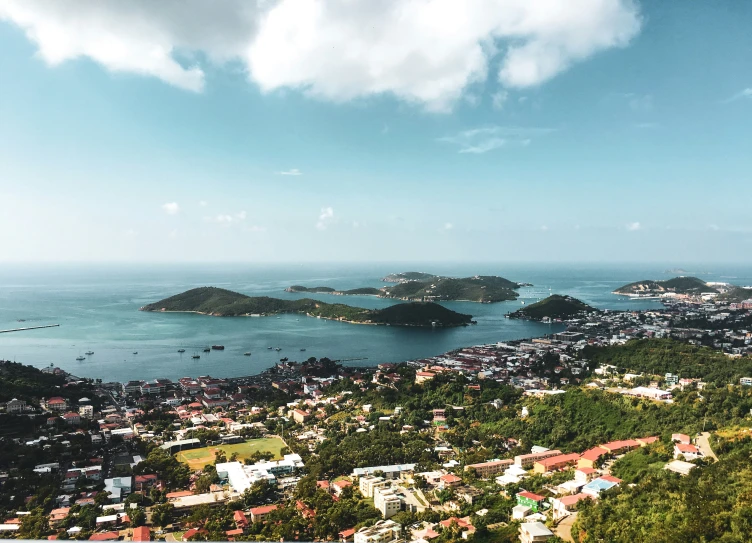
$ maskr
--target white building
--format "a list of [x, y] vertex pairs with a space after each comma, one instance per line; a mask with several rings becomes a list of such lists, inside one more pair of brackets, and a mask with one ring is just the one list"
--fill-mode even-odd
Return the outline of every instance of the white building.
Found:
[[230, 462], [220, 463], [216, 465], [217, 472], [220, 479], [226, 479], [234, 491], [241, 494], [256, 482], [263, 480], [276, 483], [277, 477], [293, 474], [297, 470], [304, 467], [303, 459], [297, 454], [289, 454], [284, 456], [283, 460], [266, 462], [261, 462], [251, 465], [244, 465], [239, 462]]
[[364, 527], [357, 531], [354, 536], [354, 543], [388, 543], [400, 539], [402, 528], [400, 524], [390, 520], [383, 520], [370, 527]]
[[370, 476], [366, 476], [359, 479], [359, 489], [362, 495], [367, 498], [371, 498], [374, 497], [374, 492], [376, 488], [380, 488], [385, 487], [388, 483], [381, 477]]
[[380, 488], [376, 487], [373, 494], [374, 500], [374, 507], [379, 510], [385, 519], [392, 517], [401, 510], [401, 505], [402, 501], [400, 497], [395, 494], [394, 490], [387, 488]]
[[541, 522], [531, 522], [529, 523], [522, 523], [520, 526], [520, 543], [533, 543], [544, 542], [555, 535]]

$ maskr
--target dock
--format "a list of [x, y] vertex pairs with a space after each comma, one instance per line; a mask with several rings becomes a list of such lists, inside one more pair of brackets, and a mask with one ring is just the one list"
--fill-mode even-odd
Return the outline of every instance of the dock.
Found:
[[25, 327], [13, 329], [0, 330], [0, 333], [6, 333], [23, 331], [48, 328], [57, 327], [61, 324], [52, 324], [50, 325], [45, 325], [29, 327]]

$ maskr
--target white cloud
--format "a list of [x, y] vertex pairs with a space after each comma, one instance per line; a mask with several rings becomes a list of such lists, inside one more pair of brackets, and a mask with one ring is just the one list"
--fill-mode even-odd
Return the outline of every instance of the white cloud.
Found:
[[724, 103], [727, 103], [739, 100], [740, 99], [752, 99], [752, 86], [744, 89], [732, 96], [725, 100], [724, 99]]
[[248, 226], [245, 230], [249, 232], [256, 233], [262, 233], [267, 231], [267, 227], [257, 225]]
[[247, 213], [244, 211], [242, 211], [233, 215], [229, 214], [219, 214], [215, 216], [211, 217], [206, 217], [203, 219], [207, 222], [211, 222], [228, 226], [234, 223], [245, 221], [247, 217]]
[[294, 176], [298, 176], [302, 175], [302, 172], [298, 169], [297, 168], [293, 168], [293, 169], [283, 171], [275, 172], [279, 175]]
[[544, 232], [549, 230], [549, 227], [546, 225], [542, 225], [541, 227], [541, 231], [545, 231]]
[[199, 204], [201, 207], [205, 207], [209, 204], [206, 201], [202, 200], [199, 203]]
[[332, 207], [326, 207], [321, 209], [318, 221], [316, 224], [316, 228], [320, 230], [325, 230], [334, 219], [334, 212]]
[[508, 91], [501, 90], [497, 92], [492, 95], [492, 107], [496, 110], [502, 110], [505, 104], [508, 99], [509, 95]]
[[444, 224], [443, 229], [443, 230], [448, 231], [453, 229], [453, 224], [449, 222], [448, 222]]
[[385, 93], [439, 112], [449, 109], [472, 83], [487, 80], [489, 65], [499, 66], [497, 77], [506, 88], [536, 86], [598, 52], [626, 45], [640, 31], [641, 22], [636, 2], [629, 0], [482, 0], [463, 2], [452, 0], [357, 0], [224, 0], [218, 3], [201, 0], [129, 0], [125, 2], [102, 2], [95, 0], [4, 0], [0, 5], [0, 18], [15, 22], [38, 47], [40, 57], [51, 65], [86, 56], [110, 70], [155, 77], [181, 88], [199, 92], [205, 87], [205, 65], [239, 61], [246, 66], [249, 79], [266, 92], [292, 87], [319, 98], [338, 101]]
[[168, 214], [171, 215], [175, 215], [179, 213], [179, 204], [176, 202], [170, 202], [166, 203], [161, 206], [164, 211]]
[[626, 227], [628, 231], [637, 231], [641, 229], [641, 225], [640, 222], [634, 222], [627, 224], [627, 226]]
[[489, 127], [472, 129], [463, 131], [454, 136], [442, 137], [438, 141], [459, 146], [459, 153], [481, 154], [511, 144], [526, 146], [530, 144], [532, 136], [548, 134], [556, 130], [550, 128], [489, 126]]

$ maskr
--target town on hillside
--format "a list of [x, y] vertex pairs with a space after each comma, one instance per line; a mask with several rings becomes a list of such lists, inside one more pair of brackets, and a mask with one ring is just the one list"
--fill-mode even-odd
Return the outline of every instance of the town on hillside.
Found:
[[[0, 362], [3, 408], [0, 414], [0, 536], [10, 538], [149, 541], [244, 540], [442, 543], [448, 541], [591, 541], [608, 539], [605, 511], [634, 512], [642, 494], [667, 485], [676, 490], [678, 508], [691, 498], [698, 478], [721, 478], [739, 468], [742, 451], [752, 451], [752, 302], [728, 303], [689, 296], [669, 299], [661, 310], [616, 312], [586, 311], [560, 321], [567, 329], [544, 337], [467, 347], [440, 356], [373, 367], [347, 367], [325, 358], [280, 362], [259, 375], [237, 378], [203, 376], [110, 383], [73, 376], [53, 366], [40, 370], [10, 362]], [[722, 497], [730, 508], [738, 497], [733, 493]]]

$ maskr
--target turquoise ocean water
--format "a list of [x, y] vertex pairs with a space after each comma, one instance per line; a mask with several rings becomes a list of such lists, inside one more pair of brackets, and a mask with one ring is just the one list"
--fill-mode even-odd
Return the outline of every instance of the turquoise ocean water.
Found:
[[[383, 264], [365, 265], [256, 265], [245, 264], [187, 265], [6, 265], [0, 272], [0, 329], [60, 323], [59, 328], [0, 334], [0, 358], [42, 367], [54, 364], [76, 375], [118, 381], [203, 375], [236, 376], [256, 374], [285, 356], [298, 361], [310, 356], [340, 359], [366, 358], [349, 364], [371, 365], [381, 362], [396, 362], [436, 355], [458, 347], [548, 334], [563, 329], [559, 326], [505, 319], [504, 314], [552, 293], [570, 294], [602, 309], [642, 309], [661, 306], [657, 301], [636, 301], [610, 294], [619, 285], [646, 278], [665, 279], [677, 274], [667, 272], [671, 265], [626, 266], [487, 264], [436, 265]], [[289, 285], [328, 286], [340, 289], [384, 285], [379, 279], [388, 273], [415, 269], [444, 275], [463, 276], [489, 273], [536, 286], [520, 289], [521, 300], [492, 304], [446, 302], [448, 308], [475, 316], [477, 326], [431, 330], [355, 325], [293, 315], [252, 318], [219, 318], [188, 314], [161, 314], [138, 312], [140, 306], [197, 286], [217, 286], [248, 294], [289, 298], [308, 297], [371, 308], [387, 306], [398, 302], [371, 297], [291, 294], [283, 291]], [[707, 281], [725, 281], [743, 285], [752, 285], [752, 266], [685, 266]], [[225, 351], [200, 352], [212, 343], [225, 345]], [[75, 358], [90, 350], [95, 353], [81, 362]], [[195, 351], [202, 356], [196, 361], [190, 357]], [[281, 347], [279, 353], [267, 347]]]

